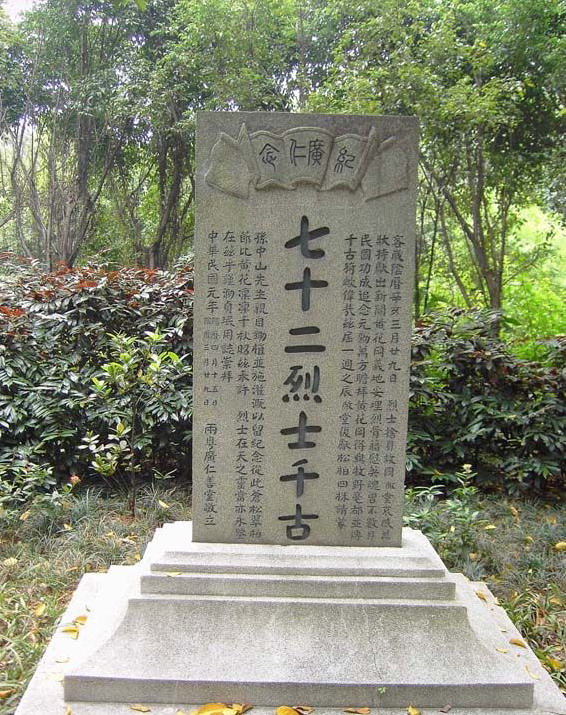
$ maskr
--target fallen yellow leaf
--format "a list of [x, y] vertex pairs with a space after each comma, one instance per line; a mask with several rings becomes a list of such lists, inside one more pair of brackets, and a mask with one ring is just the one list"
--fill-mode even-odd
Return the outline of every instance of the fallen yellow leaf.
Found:
[[422, 715], [421, 711], [417, 708], [410, 705], [407, 709], [407, 715]]
[[7, 689], [3, 690], [0, 691], [0, 700], [5, 699], [15, 692], [15, 691], [12, 687], [11, 689]]
[[34, 613], [36, 617], [41, 617], [44, 613], [46, 609], [46, 604], [44, 603], [39, 603], [34, 610]]
[[[200, 707], [192, 712], [191, 715], [234, 715], [235, 711], [229, 706], [224, 703], [209, 703]], [[176, 575], [181, 572], [172, 572]]]
[[57, 663], [59, 663], [61, 664], [69, 662], [70, 658], [68, 657], [60, 657], [62, 658], [58, 658], [54, 661]]
[[344, 712], [350, 713], [354, 713], [360, 715], [367, 715], [371, 712], [369, 707], [363, 707], [361, 708], [348, 708], [344, 709]]
[[49, 679], [54, 680], [58, 682], [62, 682], [64, 677], [62, 673], [48, 673], [47, 676]]
[[71, 626], [67, 626], [62, 628], [62, 632], [65, 633], [70, 636], [76, 640], [78, 638], [79, 632], [79, 628], [75, 625]]
[[20, 515], [19, 520], [22, 521], [26, 521], [31, 515], [31, 511], [29, 510], [27, 510]]
[[83, 625], [86, 623], [88, 616], [86, 615], [80, 615], [75, 618], [73, 622], [78, 625]]
[[493, 530], [497, 529], [497, 526], [493, 524], [489, 524], [484, 527], [484, 530], [490, 531], [488, 530]]
[[[176, 577], [182, 575], [182, 571], [171, 571], [169, 572], [165, 572], [165, 575], [169, 577]], [[226, 705], [216, 704], [209, 704], [212, 705], [217, 705], [220, 707], [226, 707]], [[199, 715], [203, 715], [200, 713], [200, 709], [197, 711], [193, 711], [195, 712], [199, 712]], [[206, 712], [211, 712], [207, 710]], [[202, 707], [206, 707], [208, 706], [204, 706]]]
[[528, 663], [525, 667], [525, 668], [527, 672], [532, 678], [536, 680], [540, 680], [541, 679], [540, 676], [535, 673], [530, 669]]
[[557, 671], [561, 671], [564, 667], [564, 663], [561, 661], [552, 657], [548, 656], [545, 658], [545, 662], [554, 670]]
[[70, 524], [66, 523], [63, 524], [63, 529], [66, 531], [70, 531], [72, 530], [72, 526]]
[[129, 705], [131, 710], [144, 713], [151, 712], [150, 708], [144, 705], [139, 704], [135, 704], [133, 705]]
[[67, 705], [65, 711], [65, 715], [72, 715], [72, 711], [69, 705]]
[[523, 648], [527, 648], [526, 644], [523, 640], [515, 638], [511, 638], [509, 641], [511, 644], [516, 645]]
[[475, 593], [482, 601], [487, 602], [488, 600], [487, 594], [481, 591], [477, 591], [476, 589]]
[[287, 706], [279, 706], [275, 711], [276, 715], [298, 715], [298, 711], [291, 707]]
[[2, 562], [4, 566], [9, 567], [17, 565], [18, 561], [16, 557], [11, 557], [4, 559], [3, 562]]
[[236, 713], [236, 715], [242, 715], [250, 710], [254, 707], [253, 705], [248, 703], [244, 703], [238, 704], [239, 703], [235, 703], [231, 705], [231, 709], [233, 709]]
[[508, 649], [504, 648], [496, 647], [496, 651], [498, 651], [500, 653], [508, 653], [509, 651]]
[[554, 549], [559, 552], [566, 551], [566, 541], [559, 541], [554, 545]]
[[310, 715], [310, 713], [314, 712], [315, 708], [310, 706], [301, 705], [297, 705], [293, 708], [303, 715]]
[[164, 509], [169, 509], [170, 507], [167, 503], [161, 500], [158, 500], [158, 504]]

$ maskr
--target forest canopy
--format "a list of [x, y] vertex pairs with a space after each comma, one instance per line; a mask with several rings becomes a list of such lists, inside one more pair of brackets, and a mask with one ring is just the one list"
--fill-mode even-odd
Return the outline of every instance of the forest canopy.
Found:
[[41, 0], [17, 22], [10, 20], [0, 4], [0, 247], [41, 263], [46, 270], [95, 262], [111, 268], [127, 265], [169, 269], [193, 244], [195, 119], [197, 110], [246, 110], [417, 115], [422, 123], [415, 316], [446, 306], [502, 308], [518, 339], [564, 331], [566, 248], [563, 163], [565, 8], [561, 0], [445, 0], [370, 1], [320, 0], [134, 0], [95, 1]]

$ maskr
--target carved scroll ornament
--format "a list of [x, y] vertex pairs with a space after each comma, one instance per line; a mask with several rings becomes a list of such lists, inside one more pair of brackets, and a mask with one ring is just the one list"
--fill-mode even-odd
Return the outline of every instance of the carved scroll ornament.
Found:
[[366, 201], [404, 190], [408, 187], [408, 156], [401, 137], [392, 136], [379, 143], [373, 127], [367, 137], [354, 134], [346, 134], [334, 137], [329, 131], [315, 127], [294, 128], [278, 135], [268, 131], [259, 131], [249, 134], [243, 123], [236, 139], [222, 131], [211, 152], [210, 163], [205, 179], [207, 183], [223, 192], [245, 199], [249, 198], [251, 189], [260, 190], [275, 188], [294, 190], [298, 184], [311, 184], [321, 191], [329, 191], [337, 188], [360, 193], [361, 200]]

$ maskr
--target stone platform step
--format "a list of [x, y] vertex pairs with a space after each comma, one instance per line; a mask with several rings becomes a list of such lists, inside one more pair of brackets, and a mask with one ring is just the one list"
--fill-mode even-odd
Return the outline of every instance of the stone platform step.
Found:
[[447, 578], [426, 578], [364, 575], [328, 576], [304, 574], [226, 573], [175, 572], [172, 568], [169, 574], [155, 570], [141, 578], [141, 591], [145, 594], [180, 594], [206, 596], [260, 596], [312, 598], [413, 599], [448, 600], [454, 597], [455, 583]]
[[532, 701], [533, 685], [526, 673], [520, 671], [481, 641], [470, 626], [465, 606], [460, 603], [438, 603], [319, 599], [167, 597], [148, 596], [131, 599], [124, 619], [112, 638], [93, 657], [65, 677], [65, 699], [75, 701], [226, 702], [251, 702], [264, 705], [276, 705], [293, 701], [335, 708], [348, 704], [401, 707], [416, 701], [422, 706], [441, 707], [448, 702], [457, 707], [528, 708]]

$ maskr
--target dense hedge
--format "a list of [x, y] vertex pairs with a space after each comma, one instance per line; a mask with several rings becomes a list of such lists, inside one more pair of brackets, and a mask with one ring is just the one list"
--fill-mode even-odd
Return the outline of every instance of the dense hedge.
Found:
[[[193, 288], [191, 265], [172, 273], [137, 269], [109, 271], [94, 268], [64, 269], [45, 275], [32, 264], [15, 263], [9, 254], [0, 255], [5, 271], [0, 278], [0, 501], [24, 501], [36, 488], [96, 474], [119, 479], [128, 470], [146, 475], [172, 473], [182, 478], [190, 475], [191, 368]], [[408, 465], [410, 482], [452, 481], [467, 463], [482, 483], [514, 489], [543, 486], [561, 478], [566, 445], [564, 355], [557, 349], [555, 364], [530, 364], [513, 357], [493, 335], [494, 314], [453, 311], [423, 319], [414, 330]]]
[[[141, 269], [125, 269], [110, 272], [92, 268], [70, 269], [64, 267], [46, 276], [32, 265], [13, 264], [13, 273], [0, 278], [0, 500], [7, 491], [6, 480], [20, 483], [18, 494], [21, 501], [34, 482], [65, 482], [73, 475], [84, 476], [94, 472], [92, 466], [95, 456], [115, 454], [120, 445], [119, 434], [125, 427], [136, 389], [138, 471], [166, 473], [173, 471], [185, 478], [190, 474], [190, 453], [192, 390], [191, 364], [193, 285], [191, 266], [171, 273]], [[183, 359], [154, 379], [156, 361], [173, 353]], [[5, 270], [12, 259], [6, 254], [0, 257]], [[127, 466], [124, 459], [117, 465], [116, 476]], [[158, 341], [147, 338], [158, 331], [164, 335]], [[132, 375], [139, 375], [138, 383], [132, 391]]]
[[550, 484], [555, 485], [563, 480], [566, 463], [566, 336], [559, 336], [547, 342], [547, 359], [545, 364], [527, 362], [514, 356], [494, 334], [500, 315], [487, 311], [467, 312], [456, 309], [422, 319], [414, 329], [413, 336], [408, 462], [410, 481], [449, 481], [467, 463], [481, 485], [504, 486], [512, 493], [527, 489], [540, 489]]

